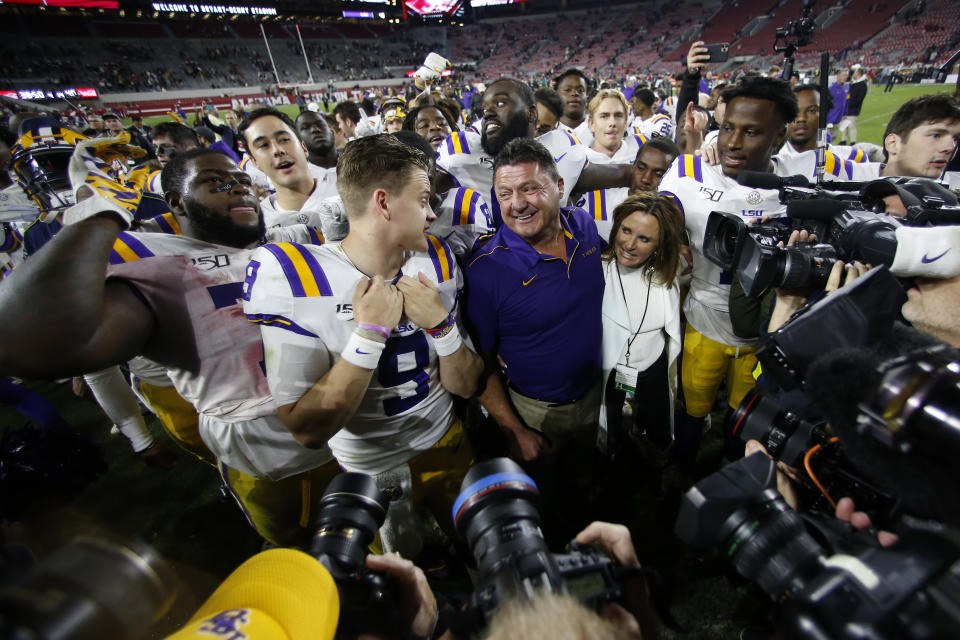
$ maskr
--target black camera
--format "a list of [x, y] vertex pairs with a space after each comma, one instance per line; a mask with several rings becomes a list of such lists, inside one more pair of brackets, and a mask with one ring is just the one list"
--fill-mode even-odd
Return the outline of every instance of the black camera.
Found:
[[[787, 201], [787, 218], [775, 219], [765, 224], [747, 225], [739, 215], [725, 212], [712, 212], [708, 218], [703, 249], [704, 256], [725, 270], [735, 271], [746, 296], [757, 297], [771, 287], [790, 289], [822, 289], [835, 262], [857, 260], [875, 265], [891, 265], [896, 251], [896, 228], [901, 225], [895, 219], [863, 210], [860, 203], [829, 198], [815, 198]], [[781, 241], [785, 246], [793, 230], [805, 230], [817, 236], [818, 242], [798, 243], [794, 247], [778, 246]]]
[[881, 525], [892, 522], [899, 512], [899, 501], [867, 479], [857, 473], [847, 458], [837, 438], [832, 434], [826, 421], [808, 421], [778, 404], [756, 387], [748, 393], [736, 410], [728, 415], [725, 430], [745, 441], [753, 439], [761, 443], [772, 457], [798, 470], [797, 498], [801, 509], [827, 514], [833, 513], [836, 497], [851, 497], [859, 509], [868, 514], [874, 523]]
[[674, 531], [682, 541], [699, 549], [713, 549], [726, 557], [739, 574], [756, 583], [770, 598], [780, 603], [777, 613], [778, 626], [788, 638], [875, 639], [926, 639], [955, 637], [960, 624], [960, 537], [957, 532], [937, 523], [904, 517], [898, 530], [899, 540], [892, 548], [881, 548], [872, 532], [859, 532], [835, 519], [800, 515], [791, 510], [777, 491], [775, 462], [760, 452], [740, 460], [697, 483], [684, 497]]
[[603, 604], [621, 599], [623, 578], [639, 571], [618, 565], [600, 550], [572, 542], [566, 555], [549, 552], [540, 528], [539, 491], [536, 484], [517, 464], [506, 458], [497, 458], [474, 466], [466, 475], [453, 509], [453, 518], [457, 531], [466, 541], [477, 563], [477, 571], [471, 605], [476, 615], [476, 626], [482, 626], [501, 603], [517, 597], [531, 598], [539, 591], [568, 593], [589, 607], [599, 609]]
[[372, 477], [359, 473], [344, 473], [335, 477], [328, 486], [321, 501], [314, 525], [314, 534], [309, 551], [330, 573], [336, 583], [340, 597], [340, 614], [337, 631], [338, 636], [353, 636], [363, 632], [393, 636], [401, 630], [397, 607], [391, 593], [389, 581], [384, 575], [370, 570], [365, 563], [368, 547], [385, 520], [390, 498], [377, 487]]

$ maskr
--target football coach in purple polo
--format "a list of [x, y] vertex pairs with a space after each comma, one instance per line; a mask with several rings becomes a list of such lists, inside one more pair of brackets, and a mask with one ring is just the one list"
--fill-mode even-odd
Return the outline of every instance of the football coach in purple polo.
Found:
[[537, 141], [521, 138], [509, 142], [494, 160], [494, 195], [499, 203], [504, 223], [492, 236], [480, 238], [466, 266], [467, 295], [466, 314], [477, 351], [486, 357], [492, 371], [479, 400], [507, 436], [511, 456], [521, 462], [540, 461], [527, 467], [538, 481], [550, 485], [559, 478], [547, 468], [563, 470], [560, 490], [566, 496], [548, 495], [548, 485], [540, 488], [547, 503], [561, 496], [569, 508], [572, 497], [589, 489], [601, 393], [601, 311], [604, 282], [600, 255], [604, 245], [590, 216], [580, 208], [560, 208], [565, 186], [550, 152]]

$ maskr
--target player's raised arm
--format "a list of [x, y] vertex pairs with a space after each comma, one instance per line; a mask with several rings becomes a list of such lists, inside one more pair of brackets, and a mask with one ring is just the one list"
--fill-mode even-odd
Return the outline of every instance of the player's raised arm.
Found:
[[115, 241], [132, 219], [136, 204], [123, 199], [123, 186], [115, 184], [101, 168], [105, 163], [97, 156], [108, 152], [113, 140], [96, 139], [80, 143], [71, 163], [71, 177], [75, 186], [87, 184], [80, 197], [87, 197], [64, 214], [67, 225], [40, 251], [3, 281], [0, 291], [0, 322], [4, 328], [0, 336], [0, 374], [30, 377], [49, 377], [71, 375], [98, 370], [128, 359], [140, 352], [153, 331], [154, 319], [149, 309], [126, 284], [105, 281], [107, 264]]

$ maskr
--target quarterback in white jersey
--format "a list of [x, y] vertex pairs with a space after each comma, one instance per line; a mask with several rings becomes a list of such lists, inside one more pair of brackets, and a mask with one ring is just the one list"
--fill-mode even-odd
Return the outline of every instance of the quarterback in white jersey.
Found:
[[[474, 393], [484, 363], [460, 337], [458, 301], [462, 280], [453, 252], [442, 240], [424, 233], [434, 216], [430, 208], [431, 188], [427, 155], [383, 133], [348, 142], [338, 162], [338, 182], [351, 228], [343, 242], [319, 248], [293, 243], [270, 244], [257, 251], [250, 262], [244, 292], [244, 310], [248, 319], [262, 326], [267, 376], [281, 418], [302, 444], [312, 447], [328, 443], [344, 469], [376, 475], [379, 483], [402, 474], [411, 479], [412, 498], [427, 503], [440, 523], [449, 521], [449, 509], [473, 453], [453, 412], [452, 394], [468, 397]], [[388, 530], [397, 531], [393, 515], [388, 515]]]
[[[249, 320], [261, 324], [268, 378], [277, 406], [295, 403], [335, 364], [350, 341], [357, 324], [352, 307], [353, 293], [364, 276], [354, 265], [339, 243], [316, 246], [286, 243], [258, 248], [250, 261], [243, 308]], [[423, 328], [406, 319], [392, 328], [373, 377], [353, 417], [327, 442], [341, 465], [348, 470], [375, 475], [404, 462], [435, 444], [450, 426], [453, 419], [452, 396], [439, 384], [439, 356]], [[451, 249], [442, 240], [430, 235], [428, 252], [408, 254], [399, 273], [414, 276], [423, 272], [436, 287], [448, 312], [458, 315], [457, 301], [463, 279]]]

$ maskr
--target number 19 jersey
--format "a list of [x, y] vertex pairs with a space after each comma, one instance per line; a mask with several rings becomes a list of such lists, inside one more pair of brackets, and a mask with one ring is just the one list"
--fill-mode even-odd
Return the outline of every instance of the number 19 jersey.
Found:
[[[269, 387], [279, 407], [296, 402], [336, 363], [356, 326], [352, 305], [354, 290], [363, 276], [337, 242], [321, 246], [282, 243], [260, 247], [251, 258], [244, 287], [244, 309], [248, 319], [261, 325]], [[452, 397], [439, 383], [439, 357], [425, 331], [404, 316], [392, 330], [368, 388], [354, 416], [327, 442], [339, 463], [349, 471], [377, 474], [407, 461], [438, 442], [454, 421]], [[462, 277], [450, 246], [434, 236], [428, 236], [429, 248], [427, 253], [410, 253], [399, 273], [416, 279], [420, 271], [436, 284], [446, 309], [457, 316], [457, 299], [462, 286]]]

